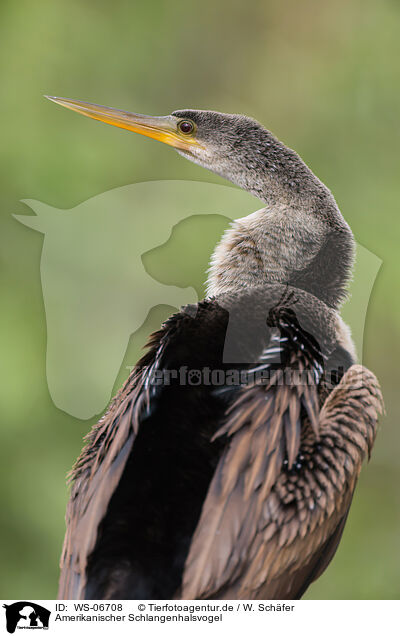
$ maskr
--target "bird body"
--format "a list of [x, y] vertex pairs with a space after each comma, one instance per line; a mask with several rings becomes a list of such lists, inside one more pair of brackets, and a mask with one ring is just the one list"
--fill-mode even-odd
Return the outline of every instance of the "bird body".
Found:
[[332, 559], [342, 534], [363, 459], [371, 453], [382, 403], [379, 385], [373, 373], [357, 364], [351, 335], [338, 312], [352, 268], [354, 239], [329, 190], [313, 174], [302, 160], [253, 119], [207, 111], [177, 111], [166, 118], [149, 118], [94, 105], [51, 98], [78, 112], [158, 139], [176, 147], [181, 154], [257, 195], [266, 207], [233, 223], [217, 247], [211, 262], [207, 298], [172, 315], [150, 339], [147, 350], [99, 423], [93, 428], [72, 473], [72, 489], [67, 514], [67, 529], [61, 563], [59, 598], [146, 599], [156, 598], [299, 599], [312, 581], [322, 573]]

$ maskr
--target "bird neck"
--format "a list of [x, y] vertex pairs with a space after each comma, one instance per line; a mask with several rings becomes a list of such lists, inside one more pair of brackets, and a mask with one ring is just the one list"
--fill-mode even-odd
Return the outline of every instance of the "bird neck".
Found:
[[235, 164], [224, 167], [220, 164], [218, 172], [239, 186], [261, 199], [267, 205], [262, 209], [234, 222], [224, 235], [216, 249], [211, 260], [208, 282], [208, 295], [239, 291], [246, 288], [259, 286], [266, 282], [287, 283], [311, 293], [333, 308], [337, 308], [346, 295], [346, 288], [353, 264], [354, 242], [352, 232], [342, 216], [331, 192], [311, 171], [293, 150], [287, 148], [274, 138], [268, 137], [268, 147], [262, 151], [262, 146], [240, 161], [240, 153]]

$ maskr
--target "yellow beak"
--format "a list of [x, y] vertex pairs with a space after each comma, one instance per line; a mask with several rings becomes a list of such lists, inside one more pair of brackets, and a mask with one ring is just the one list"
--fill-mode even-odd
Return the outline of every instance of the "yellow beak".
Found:
[[188, 151], [194, 146], [201, 147], [194, 137], [182, 134], [176, 126], [180, 119], [171, 115], [167, 116], [150, 116], [133, 113], [85, 102], [45, 95], [47, 98], [52, 101], [76, 112], [96, 120], [150, 137], [179, 149]]

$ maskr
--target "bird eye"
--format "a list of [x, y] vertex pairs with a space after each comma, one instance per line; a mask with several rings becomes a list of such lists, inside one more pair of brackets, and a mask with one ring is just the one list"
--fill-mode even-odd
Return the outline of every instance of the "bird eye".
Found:
[[187, 120], [183, 120], [178, 123], [178, 127], [180, 131], [181, 132], [185, 134], [189, 134], [193, 132], [194, 130], [194, 126], [192, 122]]

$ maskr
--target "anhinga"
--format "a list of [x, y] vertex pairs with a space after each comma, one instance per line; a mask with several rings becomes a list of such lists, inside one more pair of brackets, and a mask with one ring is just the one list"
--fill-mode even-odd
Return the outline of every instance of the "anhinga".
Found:
[[[244, 116], [183, 109], [165, 117], [150, 117], [67, 99], [49, 98], [86, 116], [160, 140], [176, 148], [180, 154], [224, 177], [263, 200], [264, 208], [233, 223], [213, 253], [206, 299], [171, 316], [149, 340], [148, 349], [99, 423], [93, 428], [72, 473], [73, 485], [67, 512], [67, 528], [61, 564], [59, 598], [124, 599], [214, 598], [298, 599], [330, 563], [340, 540], [363, 459], [372, 452], [382, 401], [379, 385], [373, 373], [357, 364], [350, 333], [338, 312], [352, 268], [354, 239], [331, 194], [293, 150], [286, 147], [257, 122]], [[225, 373], [223, 383], [206, 380], [205, 370]], [[197, 374], [197, 381], [182, 381], [182, 369]]]

